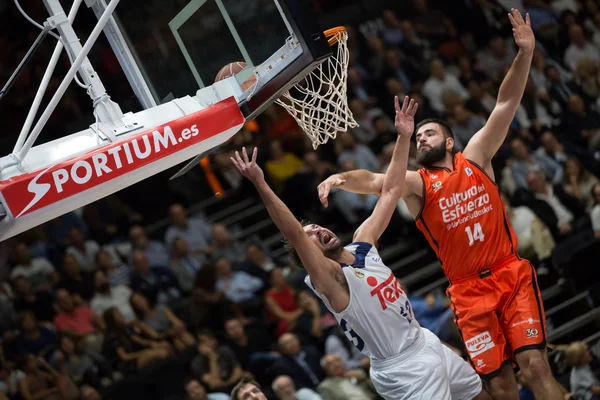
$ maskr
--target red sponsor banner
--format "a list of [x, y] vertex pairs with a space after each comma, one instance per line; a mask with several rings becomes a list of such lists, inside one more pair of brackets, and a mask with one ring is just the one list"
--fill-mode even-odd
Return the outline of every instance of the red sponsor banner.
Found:
[[172, 154], [194, 145], [236, 126], [244, 123], [244, 118], [240, 111], [235, 99], [231, 97], [208, 108], [151, 129], [139, 133], [124, 140], [113, 143], [34, 172], [23, 174], [0, 182], [0, 188], [9, 209], [14, 217], [19, 217], [116, 178], [134, 170], [162, 159]]

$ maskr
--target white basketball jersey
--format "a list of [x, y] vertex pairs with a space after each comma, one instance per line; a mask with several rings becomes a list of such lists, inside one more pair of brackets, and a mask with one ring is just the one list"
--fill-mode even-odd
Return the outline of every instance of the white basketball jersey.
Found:
[[351, 265], [341, 265], [349, 287], [350, 299], [349, 305], [342, 313], [335, 313], [325, 297], [320, 294], [307, 276], [304, 281], [322, 300], [335, 317], [350, 341], [364, 354], [376, 359], [385, 359], [398, 355], [422, 336], [421, 329], [413, 315], [410, 303], [391, 270], [383, 263], [376, 248], [370, 244], [361, 242], [354, 242], [344, 247], [355, 256], [355, 263]]

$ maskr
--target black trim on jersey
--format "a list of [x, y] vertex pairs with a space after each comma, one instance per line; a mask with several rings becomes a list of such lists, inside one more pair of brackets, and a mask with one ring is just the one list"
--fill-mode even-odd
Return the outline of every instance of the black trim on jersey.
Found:
[[541, 300], [538, 294], [539, 288], [536, 275], [534, 266], [527, 260], [526, 260], [530, 266], [531, 270], [532, 278], [532, 284], [537, 305], [538, 311], [538, 318], [539, 318], [542, 331], [543, 343], [545, 348], [546, 342], [546, 336], [545, 327], [543, 319], [542, 304]]
[[422, 196], [421, 206], [416, 218], [414, 219], [416, 220], [420, 219], [423, 211], [425, 207], [426, 201], [426, 194], [427, 190], [426, 187], [426, 183], [422, 173], [419, 172], [419, 175], [423, 183]]
[[[465, 345], [466, 346], [466, 342], [462, 333], [461, 329], [459, 328], [457, 312], [456, 311], [456, 307], [452, 299], [452, 297], [448, 289], [447, 294], [453, 314], [454, 317], [454, 321], [460, 336], [462, 340]], [[465, 349], [467, 354], [467, 358], [474, 370], [476, 370], [475, 366], [472, 360], [468, 351], [465, 346]]]
[[351, 266], [358, 268], [365, 268], [365, 259], [367, 255], [370, 251], [373, 246], [372, 244], [364, 242], [354, 242], [349, 245], [354, 245], [354, 244], [358, 245], [354, 253], [355, 261]]
[[433, 236], [424, 219], [423, 216], [420, 216], [420, 219], [424, 227], [431, 238], [431, 239], [433, 242], [433, 243], [437, 248], [439, 251], [439, 244], [435, 238]]
[[474, 166], [480, 170], [489, 180], [492, 183], [497, 187], [498, 187], [498, 185], [495, 181], [495, 180], [490, 177], [484, 169], [483, 167], [482, 167], [478, 164], [470, 160], [465, 158], [466, 161], [470, 164]]
[[482, 379], [487, 381], [493, 378], [499, 374], [504, 366], [509, 364], [512, 368], [513, 360], [509, 358], [504, 360], [501, 364], [499, 368], [487, 374], [482, 374], [478, 372], [479, 375]]
[[513, 353], [515, 355], [524, 351], [531, 350], [546, 350], [546, 340], [544, 339], [542, 343], [529, 345], [522, 346], [514, 350]]

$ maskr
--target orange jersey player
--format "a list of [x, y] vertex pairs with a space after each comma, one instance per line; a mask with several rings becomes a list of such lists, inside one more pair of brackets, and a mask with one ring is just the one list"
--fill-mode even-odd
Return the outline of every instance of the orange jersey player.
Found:
[[[494, 399], [519, 399], [518, 388], [512, 367], [513, 362], [517, 363], [537, 398], [546, 400], [563, 399], [562, 390], [552, 376], [547, 362], [545, 318], [535, 271], [531, 264], [517, 255], [517, 239], [508, 221], [494, 176], [491, 160], [504, 141], [522, 97], [528, 78], [535, 42], [527, 14], [525, 21], [518, 10], [513, 9], [509, 17], [519, 51], [500, 88], [496, 105], [485, 126], [471, 138], [463, 153], [454, 151], [454, 138], [450, 127], [441, 120], [424, 120], [416, 126], [417, 160], [424, 168], [406, 173], [403, 197], [408, 209], [439, 258], [450, 285], [447, 291], [455, 317], [473, 366], [488, 383], [488, 389]], [[380, 194], [384, 175], [359, 170], [331, 176], [319, 185], [320, 200], [327, 206], [327, 197], [331, 188], [336, 187], [357, 193]]]

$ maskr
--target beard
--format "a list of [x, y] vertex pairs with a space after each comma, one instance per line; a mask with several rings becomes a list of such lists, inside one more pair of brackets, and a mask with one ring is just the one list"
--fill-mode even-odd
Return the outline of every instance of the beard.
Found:
[[441, 161], [445, 158], [446, 154], [445, 141], [436, 147], [431, 147], [427, 150], [418, 150], [416, 158], [417, 162], [426, 168], [428, 168]]
[[337, 260], [337, 259], [343, 250], [343, 245], [340, 240], [334, 247], [329, 248], [324, 251], [324, 255], [328, 258], [332, 259], [333, 260]]

